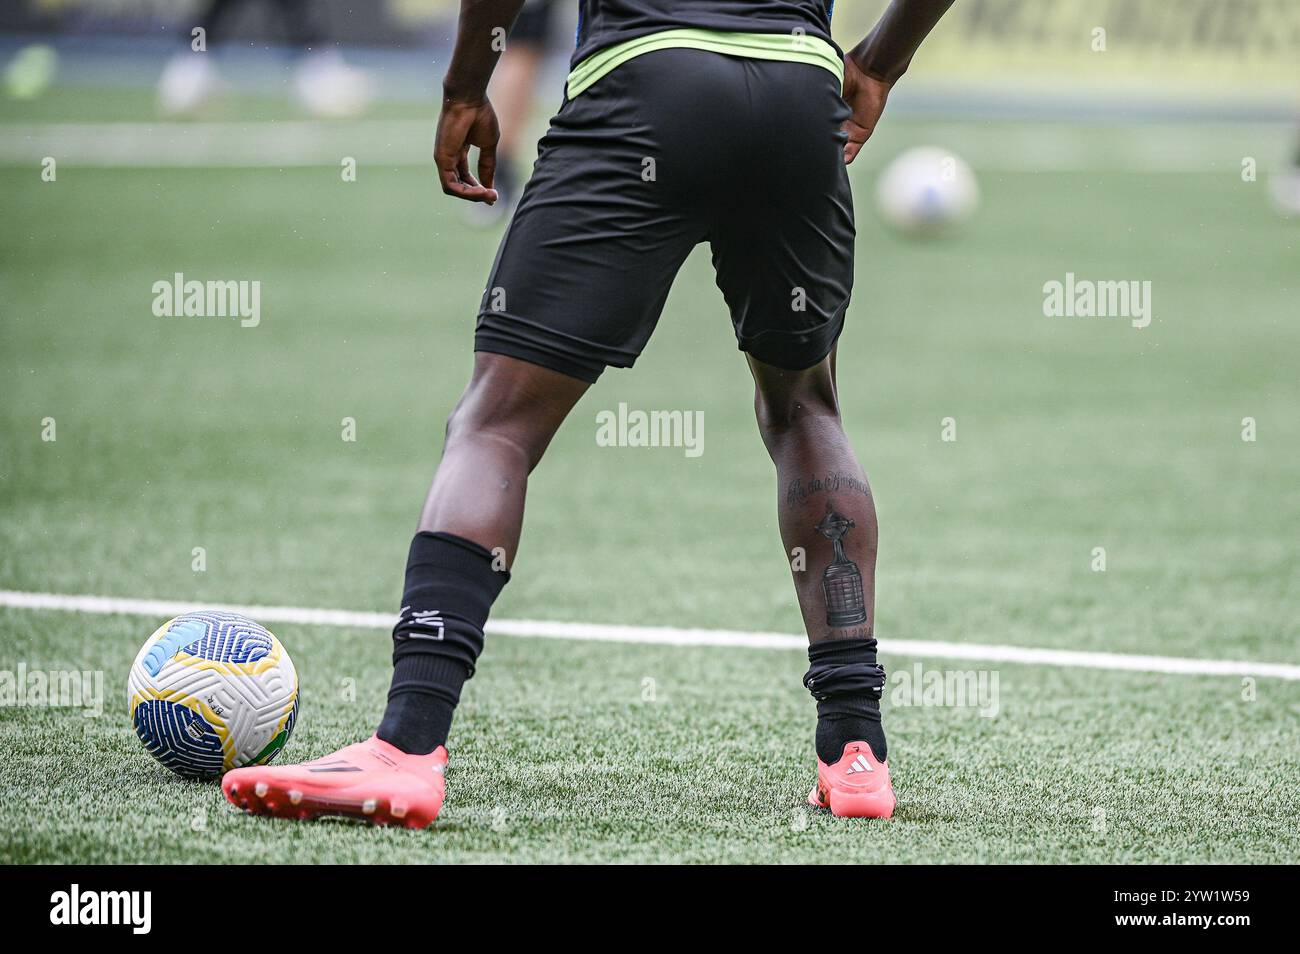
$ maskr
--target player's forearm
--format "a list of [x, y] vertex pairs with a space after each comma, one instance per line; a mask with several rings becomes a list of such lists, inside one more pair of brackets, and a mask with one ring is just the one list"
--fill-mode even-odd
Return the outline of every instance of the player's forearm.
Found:
[[465, 102], [480, 100], [485, 94], [489, 80], [505, 44], [505, 39], [523, 4], [523, 0], [461, 0], [456, 41], [451, 61], [443, 82], [445, 98]]
[[892, 84], [905, 72], [921, 43], [952, 4], [954, 0], [893, 0], [873, 30], [849, 54], [861, 70], [872, 78]]

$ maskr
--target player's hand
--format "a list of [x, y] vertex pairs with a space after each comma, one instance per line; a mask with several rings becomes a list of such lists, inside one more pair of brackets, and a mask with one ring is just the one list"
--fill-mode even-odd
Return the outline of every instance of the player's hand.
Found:
[[851, 117], [841, 126], [849, 138], [844, 147], [844, 160], [847, 165], [852, 162], [875, 129], [885, 105], [892, 84], [867, 76], [851, 57], [847, 54], [844, 58], [844, 69], [843, 98], [851, 111]]
[[[463, 101], [444, 96], [434, 147], [434, 157], [444, 194], [471, 201], [495, 204], [499, 193], [493, 188], [499, 127], [495, 112], [486, 97], [473, 101]], [[478, 148], [477, 178], [469, 171], [469, 149], [472, 145]]]

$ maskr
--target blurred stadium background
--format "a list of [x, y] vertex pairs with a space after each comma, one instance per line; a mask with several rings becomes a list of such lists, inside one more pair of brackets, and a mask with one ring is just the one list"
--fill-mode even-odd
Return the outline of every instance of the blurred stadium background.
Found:
[[[889, 648], [891, 637], [1293, 664], [1300, 628], [1297, 221], [1279, 215], [1270, 194], [1293, 170], [1300, 75], [1300, 0], [959, 0], [918, 55], [852, 174], [859, 207], [858, 284], [839, 358], [845, 415], [882, 507], [879, 625], [885, 664], [902, 672], [918, 661]], [[227, 40], [209, 45], [221, 84], [196, 108], [170, 113], [159, 105], [159, 81], [199, 19], [199, 3], [158, 0], [6, 0], [0, 25], [0, 590], [382, 611], [394, 610], [405, 547], [440, 447], [442, 422], [469, 374], [471, 326], [501, 225], [472, 221], [439, 191], [428, 158], [455, 12], [451, 0], [311, 4], [332, 76], [363, 77], [330, 103], [301, 95], [304, 60], [275, 4], [243, 3]], [[0, 709], [0, 852], [7, 860], [398, 861], [441, 860], [861, 860], [861, 832], [807, 813], [812, 716], [799, 654], [493, 638], [456, 721], [449, 803], [435, 840], [328, 825], [309, 834], [234, 816], [211, 788], [179, 784], [143, 754], [115, 699], [135, 651], [161, 619], [41, 612], [0, 606], [0, 668], [102, 669], [111, 695], [102, 720], [51, 709]], [[1299, 681], [1262, 678], [1250, 699], [1241, 678], [1003, 664], [998, 718], [942, 707], [894, 707], [887, 718], [901, 805], [893, 825], [870, 830], [873, 858], [916, 861], [1291, 861], [1298, 859]], [[702, 251], [681, 274], [655, 338], [634, 372], [608, 373], [577, 410], [533, 480], [524, 543], [498, 617], [796, 632], [800, 626], [773, 520], [771, 474], [751, 421], [749, 385]], [[315, 756], [371, 731], [389, 676], [387, 636], [375, 630], [275, 625], [303, 676], [303, 712], [287, 757]], [[965, 157], [979, 176], [984, 204], [963, 234], [926, 243], [884, 231], [869, 199], [875, 173], [903, 148], [932, 142]], [[706, 413], [705, 454], [595, 446], [591, 414], [625, 401], [633, 408], [698, 408]], [[174, 275], [263, 282], [261, 325], [154, 317], [151, 285]], [[1045, 318], [1042, 287], [1065, 276], [1153, 282], [1153, 324]], [[574, 15], [567, 6], [530, 117], [534, 135], [559, 103]], [[839, 0], [835, 35], [851, 46], [877, 17], [881, 0]], [[59, 791], [33, 814], [31, 790]], [[939, 437], [950, 416], [959, 440]]]
[[[1276, 124], [1280, 134], [1296, 117], [1299, 78], [1300, 4], [1292, 0], [960, 0], [930, 38], [891, 104], [891, 118], [928, 117], [968, 121], [1022, 119], [1059, 122], [1139, 120]], [[390, 0], [358, 5], [332, 0], [273, 2], [235, 2], [213, 49], [222, 87], [201, 112], [203, 118], [236, 120], [294, 116], [275, 104], [291, 97], [294, 83], [290, 42], [304, 32], [318, 49], [338, 49], [372, 81], [370, 116], [424, 115], [435, 98], [454, 29], [455, 0]], [[208, 4], [201, 0], [15, 0], [0, 10], [0, 55], [5, 59], [8, 118], [60, 116], [78, 120], [136, 118], [169, 59], [185, 47]], [[1074, 134], [1038, 135], [1021, 149], [973, 148], [972, 162], [1006, 161], [1009, 152], [1026, 168], [1051, 162], [1085, 166], [1109, 144], [1088, 148], [1087, 128]], [[551, 26], [553, 55], [539, 89], [541, 121], [556, 102], [570, 47], [576, 4], [563, 3]], [[1151, 134], [1118, 161], [1195, 167], [1207, 161]], [[864, 34], [885, 4], [882, 0], [839, 4], [834, 21], [836, 37], [847, 47]], [[324, 142], [304, 132], [302, 142], [283, 140], [264, 159], [266, 163], [333, 160]], [[103, 130], [104, 141], [83, 138], [77, 161], [128, 161], [127, 148]], [[382, 145], [388, 162], [424, 162], [426, 142], [413, 131]], [[253, 161], [239, 143], [201, 141], [208, 163]], [[29, 159], [34, 145], [9, 134], [2, 155], [11, 160]], [[155, 155], [154, 163], [181, 162], [197, 137], [174, 138], [174, 155]], [[1291, 157], [1280, 144], [1270, 162]]]

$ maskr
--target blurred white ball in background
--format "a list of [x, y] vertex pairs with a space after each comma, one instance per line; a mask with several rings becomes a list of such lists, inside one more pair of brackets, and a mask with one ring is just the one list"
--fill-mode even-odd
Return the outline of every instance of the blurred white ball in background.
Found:
[[918, 235], [940, 234], [952, 231], [970, 219], [978, 207], [980, 195], [978, 183], [970, 165], [951, 151], [931, 146], [908, 149], [891, 161], [879, 175], [876, 190], [877, 206], [886, 222], [904, 233]]

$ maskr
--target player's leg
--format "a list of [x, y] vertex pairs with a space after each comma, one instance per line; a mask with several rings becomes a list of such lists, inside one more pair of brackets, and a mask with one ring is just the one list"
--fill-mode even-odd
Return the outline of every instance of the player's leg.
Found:
[[443, 453], [409, 551], [400, 617], [394, 632], [394, 672], [387, 707], [376, 735], [407, 753], [427, 754], [445, 743], [464, 683], [472, 674], [483, 647], [484, 629], [492, 605], [507, 581], [521, 535], [527, 481], [563, 420], [587, 389], [590, 383], [517, 358], [479, 351], [471, 381], [448, 421]]
[[[878, 534], [875, 508], [867, 478], [844, 431], [837, 398], [833, 353], [808, 370], [792, 371], [768, 365], [751, 355], [747, 357], [755, 383], [755, 412], [762, 440], [778, 472], [778, 525], [788, 553], [798, 548], [799, 560], [794, 560], [794, 581], [810, 646], [829, 640], [869, 637], [873, 631], [874, 605], [874, 573]], [[844, 574], [844, 584], [824, 585], [823, 574], [803, 569], [831, 566], [840, 550], [857, 574]], [[838, 551], [832, 541], [840, 540]]]
[[447, 422], [443, 454], [420, 517], [419, 530], [449, 532], [492, 547], [503, 547], [507, 563], [513, 562], [520, 535], [527, 476], [535, 468], [561, 423], [590, 385], [585, 381], [526, 361], [488, 352], [477, 352], [472, 378]]
[[[891, 814], [894, 799], [888, 780], [886, 740], [879, 711], [885, 671], [877, 663], [874, 633], [874, 580], [878, 535], [875, 505], [867, 477], [845, 433], [841, 419], [835, 381], [835, 357], [833, 353], [807, 370], [791, 371], [763, 363], [751, 355], [748, 359], [755, 382], [755, 407], [760, 433], [777, 471], [779, 526], [810, 644], [805, 685], [819, 702], [815, 742], [819, 765], [819, 784], [812, 796], [816, 804], [835, 808], [837, 814]], [[841, 782], [853, 783], [845, 796]]]
[[[375, 737], [304, 765], [238, 769], [222, 780], [228, 798], [248, 810], [298, 818], [333, 812], [422, 827], [434, 819], [442, 802], [447, 730], [463, 684], [474, 673], [490, 608], [507, 580], [520, 534], [527, 477], [568, 412], [606, 366], [630, 367], [651, 335], [677, 269], [706, 232], [689, 199], [696, 165], [680, 150], [661, 145], [664, 122], [690, 125], [679, 108], [648, 114], [641, 94], [655, 88], [634, 60], [565, 104], [542, 143], [539, 160], [504, 238], [485, 290], [475, 332], [475, 376], [450, 420], [444, 455], [409, 552], [401, 615], [394, 631], [394, 674], [389, 705]], [[645, 156], [661, 157], [660, 170], [674, 173], [667, 180], [643, 175]], [[693, 129], [672, 129], [672, 143], [697, 143]]]
[[520, 536], [527, 480], [563, 420], [590, 383], [513, 357], [480, 351], [470, 383], [448, 421], [443, 454], [409, 552], [401, 613], [394, 631], [394, 673], [385, 714], [374, 737], [303, 765], [257, 766], [231, 771], [222, 781], [227, 799], [251, 812], [294, 818], [331, 814], [357, 815], [379, 823], [423, 827], [435, 820], [444, 798], [445, 741], [464, 682], [473, 674], [490, 608], [507, 579]]
[[475, 378], [449, 422], [446, 449], [410, 551], [401, 616], [395, 631], [395, 669], [389, 705], [377, 734], [407, 752], [428, 752], [443, 743], [464, 681], [473, 674], [489, 610], [507, 580], [519, 539], [527, 477], [567, 413], [607, 366], [631, 366], [652, 332], [678, 267], [705, 231], [681, 196], [687, 185], [642, 179], [642, 157], [660, 154], [669, 169], [677, 169], [660, 139], [687, 140], [644, 104], [651, 85], [642, 75], [644, 64], [634, 60], [564, 106], [541, 145], [539, 161], [510, 224], [488, 280], [477, 321]]
[[[820, 67], [793, 63], [747, 62], [745, 66], [754, 100], [765, 108], [750, 118], [756, 134], [751, 161], [736, 184], [735, 210], [719, 221], [711, 236], [718, 282], [730, 307], [740, 346], [747, 353], [756, 385], [756, 412], [763, 439], [777, 469], [779, 522], [810, 644], [805, 684], [818, 702], [816, 744], [820, 776], [815, 801], [842, 815], [890, 815], [894, 806], [878, 703], [885, 676], [876, 659], [873, 586], [877, 536], [875, 509], [866, 477], [844, 433], [836, 391], [834, 350], [843, 326], [853, 282], [854, 227], [851, 195], [842, 157], [844, 107], [836, 76]], [[745, 195], [764, 195], [763, 203], [744, 202]]]
[[878, 663], [874, 626], [874, 580], [878, 535], [875, 506], [869, 483], [843, 428], [835, 385], [835, 352], [807, 370], [791, 371], [748, 357], [756, 386], [755, 407], [760, 433], [778, 474], [778, 522], [810, 644], [805, 685], [817, 701], [816, 749], [818, 760], [818, 783], [809, 798], [813, 804], [830, 808], [838, 815], [891, 816], [895, 802], [887, 766], [886, 740], [879, 705], [886, 674]]

